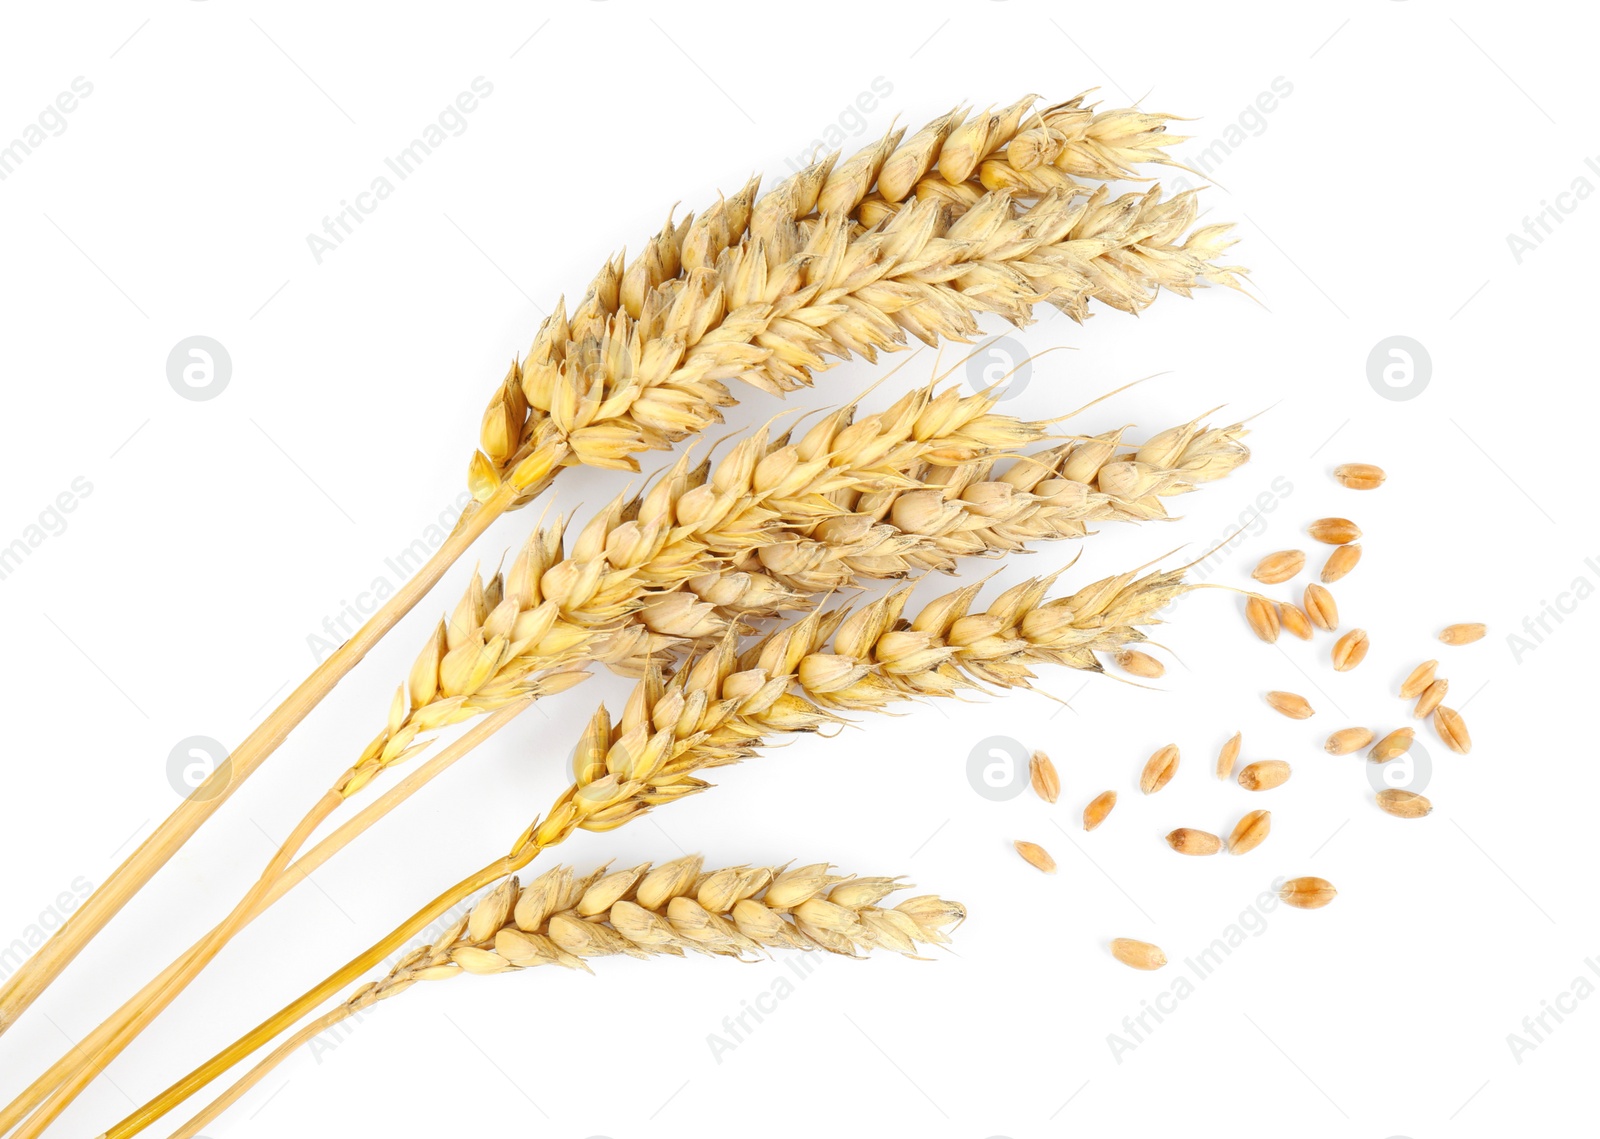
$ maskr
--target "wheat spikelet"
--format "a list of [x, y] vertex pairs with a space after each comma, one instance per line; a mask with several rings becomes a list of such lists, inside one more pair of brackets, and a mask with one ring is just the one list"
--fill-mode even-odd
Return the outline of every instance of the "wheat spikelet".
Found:
[[174, 1139], [190, 1137], [219, 1116], [308, 1039], [425, 980], [515, 972], [547, 964], [590, 971], [586, 959], [620, 954], [640, 958], [698, 953], [743, 959], [772, 950], [824, 951], [854, 957], [879, 949], [917, 958], [917, 946], [947, 944], [948, 930], [966, 918], [964, 907], [934, 895], [915, 896], [888, 909], [879, 904], [907, 886], [897, 878], [833, 875], [827, 863], [788, 868], [736, 866], [707, 873], [700, 856], [689, 856], [657, 866], [645, 864], [613, 872], [606, 865], [580, 876], [567, 866], [552, 868], [523, 888], [514, 876], [495, 886], [436, 941], [407, 953], [382, 980], [364, 985], [342, 1003], [268, 1056], [174, 1134]]
[[929, 386], [905, 396], [885, 412], [853, 420], [848, 409], [831, 414], [795, 442], [759, 431], [737, 444], [715, 469], [683, 460], [640, 499], [617, 498], [587, 525], [564, 558], [560, 527], [534, 533], [507, 574], [472, 582], [448, 621], [441, 622], [392, 702], [390, 718], [335, 790], [348, 797], [384, 770], [416, 754], [420, 734], [487, 712], [528, 695], [530, 684], [557, 691], [577, 681], [575, 672], [548, 672], [597, 660], [633, 675], [672, 644], [722, 635], [737, 614], [774, 613], [805, 598], [870, 578], [896, 578], [932, 567], [948, 571], [957, 557], [1010, 552], [1029, 542], [1083, 535], [1088, 521], [1164, 518], [1161, 498], [1227, 474], [1248, 457], [1241, 425], [1210, 429], [1193, 422], [1157, 434], [1130, 459], [1113, 461], [1121, 431], [1017, 460], [1001, 479], [990, 480], [993, 453], [1043, 436], [1043, 425], [993, 413], [994, 395], [961, 396]]
[[982, 687], [1029, 687], [1035, 665], [1050, 663], [1099, 672], [1098, 652], [1111, 652], [1144, 638], [1139, 627], [1159, 623], [1158, 612], [1187, 589], [1180, 570], [1144, 574], [1134, 571], [1099, 580], [1066, 597], [1045, 601], [1053, 577], [1028, 580], [1002, 593], [981, 612], [971, 612], [981, 586], [959, 589], [926, 605], [913, 618], [902, 617], [909, 587], [857, 610], [818, 612], [761, 638], [740, 654], [735, 633], [669, 677], [655, 667], [638, 683], [615, 725], [604, 705], [593, 716], [573, 755], [574, 782], [517, 839], [510, 853], [447, 890], [366, 951], [107, 1132], [108, 1139], [125, 1139], [283, 1031], [457, 903], [523, 867], [579, 829], [607, 832], [661, 805], [708, 789], [698, 773], [751, 757], [774, 736], [815, 730], [839, 720], [841, 711], [879, 710], [897, 702]]
[[[561, 691], [579, 681], [591, 656], [636, 675], [672, 643], [722, 634], [738, 614], [874, 578], [901, 576], [930, 565], [948, 569], [956, 556], [1007, 552], [1026, 541], [1082, 535], [1082, 520], [1161, 516], [1160, 497], [1228, 472], [1249, 454], [1238, 441], [1242, 427], [1202, 431], [1195, 422], [1160, 433], [1139, 449], [1153, 475], [1132, 499], [1096, 490], [1100, 474], [1130, 465], [1107, 462], [1121, 443], [1119, 431], [1016, 461], [1005, 481], [977, 481], [993, 462], [969, 457], [1040, 436], [1043, 426], [992, 413], [993, 395], [936, 394], [936, 380], [878, 415], [854, 420], [850, 409], [830, 415], [796, 443], [758, 433], [737, 447], [713, 472], [707, 463], [689, 471], [686, 459], [643, 500], [620, 498], [599, 514], [566, 558], [560, 558], [561, 528], [534, 534], [509, 575], [475, 576], [448, 622], [441, 624], [393, 701], [385, 728], [332, 790], [343, 799], [428, 745], [424, 732]], [[960, 531], [946, 523], [927, 535], [879, 522], [850, 540], [864, 498], [886, 512], [902, 497], [914, 502], [959, 492], [957, 515], [969, 521]], [[181, 991], [185, 980], [166, 985], [160, 1003], [141, 992], [85, 1041], [84, 1054], [124, 1029], [135, 1032]], [[272, 900], [264, 895], [232, 928], [213, 933], [181, 963], [190, 978]], [[712, 569], [740, 549], [750, 556], [786, 550], [774, 573], [728, 575]], [[833, 525], [824, 543], [806, 537], [810, 562], [803, 575], [794, 573], [803, 532]], [[720, 606], [676, 585], [713, 582]], [[661, 541], [649, 546], [635, 539], [642, 529]], [[952, 471], [959, 473], [938, 487], [927, 481]], [[1059, 477], [1066, 470], [1089, 481], [1081, 484]], [[610, 560], [624, 544], [635, 556]]]
[[713, 422], [731, 398], [724, 381], [736, 378], [776, 392], [802, 385], [828, 360], [898, 348], [908, 333], [926, 341], [976, 333], [975, 313], [992, 312], [1025, 324], [1035, 303], [1047, 301], [1081, 321], [1091, 299], [1136, 312], [1162, 288], [1187, 295], [1203, 278], [1235, 286], [1236, 271], [1212, 263], [1230, 243], [1224, 226], [1205, 226], [1183, 237], [1196, 215], [1192, 193], [1161, 202], [1159, 190], [1112, 199], [1105, 187], [1089, 192], [1074, 177], [1130, 175], [1135, 162], [1166, 162], [1165, 116], [1123, 110], [1097, 114], [1081, 97], [1035, 113], [1032, 95], [997, 113], [944, 115], [904, 143], [896, 131], [846, 161], [825, 158], [758, 199], [754, 180], [698, 217], [668, 223], [633, 262], [609, 260], [569, 318], [562, 303], [542, 325], [525, 360], [513, 365], [486, 409], [467, 481], [475, 501], [428, 563], [234, 749], [228, 769], [158, 827], [31, 960], [0, 987], [1, 1032], [281, 743], [283, 739], [501, 513], [532, 499], [565, 464], [635, 468], [634, 453], [665, 447]]
[[1001, 688], [1030, 687], [1035, 666], [1048, 663], [1101, 672], [1097, 655], [1144, 639], [1140, 626], [1159, 623], [1158, 612], [1183, 592], [1182, 571], [1138, 575], [1128, 573], [1100, 580], [1063, 599], [1043, 600], [1054, 578], [1033, 578], [1005, 591], [982, 612], [971, 612], [982, 585], [967, 586], [933, 601], [909, 618], [902, 615], [912, 590], [906, 586], [859, 609], [816, 612], [762, 638], [741, 654], [732, 635], [669, 678], [655, 668], [635, 688], [618, 723], [602, 705], [573, 755], [574, 782], [513, 846], [515, 852], [548, 848], [578, 829], [610, 830], [662, 804], [708, 788], [696, 772], [745, 759], [774, 734], [816, 730], [848, 712], [877, 711], [907, 699], [951, 695], [989, 685]]

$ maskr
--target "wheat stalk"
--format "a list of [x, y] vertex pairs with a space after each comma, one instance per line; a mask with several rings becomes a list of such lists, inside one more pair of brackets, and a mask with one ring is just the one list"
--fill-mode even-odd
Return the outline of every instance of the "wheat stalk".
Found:
[[467, 480], [475, 500], [428, 563], [232, 751], [226, 776], [214, 775], [154, 831], [0, 990], [0, 1033], [24, 1009], [438, 579], [499, 514], [532, 500], [566, 463], [634, 467], [633, 453], [665, 446], [712, 423], [731, 398], [722, 381], [735, 378], [775, 391], [800, 386], [828, 360], [898, 348], [908, 332], [926, 341], [976, 333], [975, 313], [994, 312], [1023, 325], [1041, 300], [1082, 321], [1090, 299], [1135, 312], [1164, 288], [1186, 295], [1204, 278], [1237, 286], [1237, 271], [1212, 262], [1230, 244], [1225, 226], [1207, 226], [1182, 237], [1196, 214], [1192, 193], [1162, 203], [1158, 191], [1112, 199], [1103, 186], [1086, 196], [1074, 176], [1126, 176], [1137, 162], [1173, 162], [1164, 152], [1166, 116], [1127, 110], [1096, 114], [1080, 97], [1033, 114], [1030, 95], [997, 114], [950, 112], [906, 140], [896, 131], [842, 163], [831, 155], [757, 199], [755, 180], [699, 217], [667, 225], [633, 262], [609, 261], [569, 320], [562, 304], [542, 325], [526, 360], [513, 366], [487, 409]]
[[[805, 583], [789, 578], [781, 587], [786, 598], [838, 588], [859, 578], [901, 576], [922, 565], [948, 566], [952, 557], [1015, 549], [1019, 542], [1083, 534], [1083, 519], [1160, 516], [1160, 497], [1226, 474], [1249, 454], [1238, 441], [1243, 427], [1201, 430], [1196, 422], [1167, 430], [1113, 463], [1122, 432], [1065, 445], [1015, 463], [1006, 481], [980, 482], [993, 463], [969, 457], [1041, 435], [1043, 426], [993, 414], [993, 395], [936, 394], [936, 380], [878, 415], [853, 421], [849, 408], [824, 419], [795, 444], [758, 433], [737, 446], [716, 469], [687, 470], [687, 459], [642, 502], [617, 501], [584, 530], [571, 557], [557, 561], [561, 528], [534, 534], [509, 575], [474, 581], [414, 666], [409, 686], [397, 692], [387, 726], [329, 794], [346, 800], [377, 774], [419, 751], [418, 733], [561, 691], [580, 677], [570, 670], [597, 644], [619, 641], [649, 655], [673, 639], [721, 632], [726, 622], [676, 584], [715, 581], [724, 606], [731, 585], [745, 596], [731, 608], [746, 611], [779, 593], [775, 581], [710, 572], [728, 550], [757, 554], [787, 547], [782, 564], [793, 570], [801, 537], [785, 527], [795, 519], [823, 518], [810, 531], [855, 518], [866, 498], [881, 512], [908, 500], [924, 534], [887, 525], [833, 527], [822, 542], [810, 538]], [[243, 927], [279, 897], [266, 875], [235, 912], [43, 1075], [7, 1111], [28, 1111], [69, 1078], [78, 1088], [122, 1050]], [[467, 667], [480, 668], [499, 638], [502, 650], [487, 674], [460, 679]], [[952, 497], [954, 517], [928, 517], [933, 499]], [[285, 846], [271, 864], [275, 875], [285, 874], [295, 850]], [[330, 799], [325, 796], [300, 834], [327, 816]], [[544, 596], [543, 584], [567, 584], [563, 599]], [[937, 487], [925, 480], [944, 470], [954, 474]], [[637, 538], [640, 531], [658, 536], [653, 546]], [[610, 561], [622, 543], [631, 557]]]
[[586, 958], [623, 954], [638, 958], [694, 952], [742, 959], [768, 950], [825, 951], [854, 957], [880, 949], [915, 957], [918, 944], [947, 944], [947, 930], [966, 917], [962, 905], [926, 894], [884, 909], [880, 903], [905, 886], [898, 878], [834, 876], [828, 863], [789, 868], [736, 866], [706, 873], [701, 856], [689, 856], [655, 867], [648, 864], [611, 872], [603, 866], [582, 877], [563, 865], [545, 872], [523, 889], [514, 876], [489, 891], [437, 941], [407, 953], [382, 980], [364, 985], [347, 1000], [285, 1042], [181, 1128], [171, 1139], [191, 1139], [303, 1044], [333, 1026], [421, 982], [460, 976], [515, 972], [548, 964], [589, 971]]
[[295, 1023], [464, 899], [516, 872], [578, 830], [610, 831], [659, 806], [708, 789], [700, 773], [753, 756], [774, 736], [818, 730], [851, 711], [877, 711], [907, 699], [953, 695], [969, 689], [1030, 687], [1035, 666], [1048, 663], [1101, 672], [1096, 656], [1145, 639], [1139, 627], [1159, 623], [1158, 613], [1186, 590], [1180, 569], [1139, 575], [1137, 571], [1102, 579], [1062, 599], [1044, 600], [1055, 576], [1031, 579], [1003, 592], [981, 612], [971, 611], [982, 585], [964, 587], [931, 602], [909, 619], [902, 615], [911, 590], [906, 586], [853, 612], [846, 608], [814, 613], [760, 639], [741, 654], [732, 629], [716, 647], [668, 677], [654, 668], [638, 683], [615, 724], [604, 705], [597, 710], [573, 755], [574, 781], [514, 843], [511, 851], [444, 892], [371, 947], [108, 1131], [107, 1139], [126, 1139]]

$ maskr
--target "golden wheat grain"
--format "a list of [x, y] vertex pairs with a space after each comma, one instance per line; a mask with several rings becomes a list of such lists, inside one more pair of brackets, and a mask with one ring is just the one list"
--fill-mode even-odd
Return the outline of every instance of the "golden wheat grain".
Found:
[[1361, 530], [1350, 519], [1331, 517], [1317, 520], [1309, 525], [1307, 532], [1316, 541], [1333, 545], [1341, 545], [1353, 542], [1361, 537]]
[[1292, 773], [1291, 767], [1286, 761], [1276, 760], [1264, 760], [1252, 762], [1240, 770], [1237, 781], [1242, 788], [1251, 791], [1263, 791], [1273, 789], [1281, 785], [1289, 779]]
[[1222, 848], [1222, 841], [1217, 835], [1191, 828], [1181, 827], [1169, 832], [1164, 839], [1172, 849], [1181, 854], [1193, 856], [1204, 856], [1217, 854]]
[[1227, 780], [1231, 777], [1242, 746], [1242, 732], [1236, 732], [1222, 747], [1219, 752], [1215, 767], [1216, 775], [1219, 780]]
[[1337, 629], [1339, 621], [1337, 606], [1331, 593], [1324, 587], [1315, 583], [1307, 585], [1303, 598], [1303, 608], [1312, 624], [1325, 631], [1333, 631]]
[[1095, 797], [1085, 808], [1083, 814], [1083, 827], [1085, 831], [1093, 831], [1103, 823], [1116, 805], [1118, 796], [1116, 790], [1108, 790]]
[[1314, 714], [1314, 710], [1304, 696], [1290, 692], [1274, 690], [1266, 693], [1264, 698], [1268, 705], [1286, 717], [1298, 720], [1310, 718]]
[[1373, 464], [1357, 463], [1341, 464], [1334, 469], [1334, 478], [1343, 486], [1351, 489], [1366, 490], [1375, 489], [1383, 484], [1386, 479], [1386, 474], [1383, 469]]
[[1363, 549], [1359, 542], [1338, 546], [1330, 553], [1320, 573], [1320, 579], [1325, 585], [1342, 579], [1356, 567], [1362, 555]]
[[1457, 710], [1442, 705], [1434, 711], [1433, 722], [1436, 732], [1444, 743], [1453, 751], [1459, 754], [1469, 754], [1472, 747], [1472, 741], [1463, 718]]
[[1306, 558], [1304, 552], [1299, 550], [1283, 550], [1265, 556], [1258, 562], [1251, 575], [1254, 579], [1265, 584], [1277, 584], [1285, 582], [1297, 575], [1303, 569]]
[[1387, 734], [1375, 744], [1369, 754], [1371, 761], [1380, 763], [1388, 762], [1406, 753], [1412, 744], [1415, 732], [1411, 727], [1403, 727]]
[[1370, 647], [1370, 639], [1364, 629], [1357, 628], [1349, 631], [1340, 637], [1333, 646], [1331, 658], [1335, 671], [1348, 671], [1355, 668], [1365, 659]]
[[1260, 845], [1270, 835], [1271, 821], [1271, 812], [1264, 810], [1255, 810], [1244, 815], [1234, 827], [1227, 840], [1227, 849], [1231, 855], [1242, 855]]
[[1109, 947], [1112, 954], [1118, 961], [1132, 968], [1142, 970], [1158, 970], [1167, 964], [1167, 957], [1159, 947], [1151, 943], [1125, 938], [1118, 938], [1111, 941]]
[[1434, 712], [1442, 702], [1448, 692], [1449, 682], [1446, 678], [1441, 677], [1432, 681], [1417, 698], [1413, 713], [1414, 718], [1424, 719]]
[[1327, 880], [1317, 877], [1300, 877], [1286, 881], [1280, 889], [1279, 894], [1282, 901], [1295, 908], [1310, 909], [1320, 908], [1330, 903], [1338, 892]]
[[1304, 611], [1291, 602], [1281, 602], [1276, 605], [1280, 628], [1301, 640], [1310, 640], [1313, 634], [1312, 627]]
[[1432, 812], [1433, 807], [1430, 800], [1421, 794], [1399, 789], [1390, 788], [1377, 792], [1376, 797], [1377, 805], [1388, 814], [1403, 818], [1421, 818]]
[[1439, 632], [1438, 639], [1443, 643], [1453, 646], [1458, 646], [1473, 643], [1483, 638], [1486, 634], [1486, 625], [1482, 623], [1460, 623], [1448, 626]]
[[1338, 730], [1330, 734], [1324, 745], [1326, 752], [1335, 755], [1343, 755], [1350, 754], [1365, 747], [1373, 741], [1374, 735], [1371, 730], [1360, 727], [1353, 727]]
[[1177, 745], [1169, 744], [1160, 748], [1150, 756], [1142, 770], [1139, 783], [1141, 790], [1146, 795], [1154, 794], [1164, 788], [1177, 772], [1180, 760], [1180, 753]]
[[1436, 668], [1439, 662], [1435, 660], [1429, 660], [1417, 665], [1402, 683], [1398, 694], [1404, 699], [1412, 699], [1421, 695], [1434, 680]]
[[1038, 797], [1051, 804], [1056, 802], [1060, 794], [1061, 784], [1059, 773], [1048, 755], [1041, 751], [1035, 750], [1030, 757], [1029, 770], [1031, 788]]
[[1276, 604], [1263, 596], [1252, 594], [1247, 597], [1245, 609], [1246, 620], [1257, 637], [1266, 643], [1276, 643], [1280, 629], [1280, 615]]

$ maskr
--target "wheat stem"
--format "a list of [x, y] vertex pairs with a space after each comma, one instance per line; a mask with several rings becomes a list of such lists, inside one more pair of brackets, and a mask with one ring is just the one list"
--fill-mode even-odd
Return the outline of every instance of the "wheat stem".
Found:
[[901, 620], [911, 589], [906, 587], [857, 611], [816, 612], [761, 639], [740, 655], [734, 633], [668, 681], [655, 669], [635, 688], [617, 724], [602, 705], [581, 739], [573, 760], [575, 782], [518, 839], [510, 853], [447, 891], [380, 941], [122, 1121], [106, 1136], [126, 1139], [283, 1032], [456, 904], [501, 877], [509, 877], [579, 829], [612, 830], [658, 806], [708, 789], [697, 772], [747, 759], [772, 735], [810, 730], [838, 721], [841, 711], [876, 710], [906, 699], [951, 695], [986, 684], [1003, 688], [1031, 686], [1031, 665], [1045, 662], [1100, 672], [1096, 654], [1144, 639], [1137, 626], [1159, 623], [1158, 613], [1186, 588], [1179, 570], [1138, 576], [1136, 571], [1099, 580], [1058, 601], [1044, 601], [1054, 576], [1027, 580], [1001, 594], [983, 613], [970, 612], [982, 585], [968, 586], [931, 602], [912, 618]]
[[[482, 719], [318, 843], [273, 880], [267, 892], [260, 897], [233, 934], [254, 920], [427, 782], [496, 733], [533, 702], [531, 697], [499, 710]], [[4, 1135], [65, 1080], [113, 1040], [122, 1027], [152, 1002], [204, 946], [208, 938], [225, 928], [222, 922], [147, 984], [14, 1099], [0, 1115], [0, 1135]]]
[[514, 364], [485, 413], [467, 484], [477, 502], [423, 572], [396, 593], [353, 639], [321, 665], [235, 752], [226, 784], [218, 794], [187, 799], [0, 990], [0, 1033], [14, 1020], [401, 616], [500, 512], [535, 498], [567, 463], [636, 468], [633, 453], [664, 448], [713, 422], [732, 399], [722, 381], [735, 377], [767, 390], [790, 391], [833, 358], [899, 349], [908, 333], [928, 342], [976, 333], [975, 312], [994, 312], [1022, 325], [1040, 300], [1083, 320], [1091, 297], [1124, 311], [1138, 311], [1163, 287], [1185, 296], [1208, 275], [1216, 284], [1238, 285], [1237, 271], [1213, 263], [1229, 243], [1224, 225], [1184, 233], [1196, 215], [1192, 193], [1161, 203], [1158, 192], [1111, 199], [1103, 186], [1086, 197], [1075, 177], [1127, 177], [1138, 162], [1170, 163], [1164, 116], [1129, 110], [1096, 113], [1081, 96], [1034, 113], [1034, 95], [992, 114], [952, 111], [907, 139], [897, 130], [843, 163], [826, 157], [756, 201], [754, 181], [698, 218], [666, 226], [631, 265], [609, 261], [569, 320], [563, 304], [542, 325], [525, 362]]
[[319, 702], [418, 601], [488, 526], [516, 500], [510, 490], [469, 506], [442, 545], [350, 639], [335, 651], [229, 754], [229, 763], [220, 766], [73, 912], [51, 938], [0, 987], [0, 1033], [4, 1032], [123, 906], [229, 798]]

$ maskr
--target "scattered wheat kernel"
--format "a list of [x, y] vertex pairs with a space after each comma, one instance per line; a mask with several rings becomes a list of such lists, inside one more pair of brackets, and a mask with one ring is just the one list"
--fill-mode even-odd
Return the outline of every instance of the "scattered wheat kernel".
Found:
[[1286, 881], [1280, 889], [1279, 894], [1281, 900], [1291, 906], [1304, 909], [1316, 909], [1327, 905], [1336, 895], [1337, 891], [1327, 880], [1316, 877], [1301, 877]]
[[1439, 707], [1448, 691], [1449, 683], [1446, 678], [1440, 678], [1433, 681], [1419, 696], [1413, 714], [1416, 719], [1425, 719]]
[[1181, 854], [1196, 856], [1215, 855], [1222, 849], [1222, 840], [1217, 836], [1208, 832], [1186, 827], [1180, 827], [1167, 834], [1165, 838], [1169, 846], [1175, 851]]
[[1223, 746], [1219, 753], [1216, 765], [1216, 773], [1219, 780], [1226, 780], [1230, 778], [1241, 749], [1242, 739], [1242, 733], [1236, 733]]
[[1315, 712], [1304, 697], [1294, 693], [1279, 691], [1269, 691], [1265, 697], [1266, 702], [1275, 710], [1290, 718], [1299, 720], [1310, 718]]
[[1414, 738], [1414, 729], [1407, 727], [1395, 730], [1384, 737], [1370, 750], [1369, 757], [1372, 761], [1381, 763], [1393, 760], [1408, 751]]
[[1037, 750], [1032, 753], [1029, 764], [1030, 782], [1033, 791], [1042, 799], [1052, 804], [1057, 801], [1060, 791], [1060, 778], [1055, 766], [1046, 753]]
[[1100, 794], [1087, 805], [1083, 814], [1083, 826], [1085, 831], [1092, 831], [1100, 825], [1110, 813], [1117, 803], [1117, 791], [1109, 790]]
[[1162, 789], [1176, 773], [1179, 765], [1180, 753], [1176, 745], [1168, 744], [1157, 750], [1149, 759], [1143, 769], [1140, 779], [1141, 790], [1146, 794], [1152, 794]]
[[1022, 858], [1031, 865], [1044, 873], [1051, 874], [1056, 872], [1057, 864], [1051, 855], [1043, 848], [1035, 843], [1019, 840], [1014, 842], [1014, 847]]
[[1326, 544], [1341, 545], [1353, 542], [1361, 537], [1361, 532], [1354, 522], [1344, 518], [1332, 517], [1315, 520], [1308, 528], [1309, 535], [1315, 540]]
[[1241, 769], [1238, 778], [1239, 785], [1247, 791], [1263, 791], [1276, 788], [1288, 780], [1291, 774], [1291, 766], [1284, 760], [1264, 760], [1254, 762]]
[[1439, 662], [1435, 660], [1428, 660], [1417, 666], [1400, 686], [1399, 694], [1404, 699], [1412, 699], [1421, 695], [1433, 682], [1435, 670]]
[[1291, 602], [1280, 602], [1277, 606], [1279, 622], [1281, 628], [1301, 640], [1311, 640], [1313, 629], [1304, 611]]
[[1332, 663], [1336, 671], [1348, 671], [1360, 664], [1367, 654], [1370, 644], [1368, 636], [1364, 629], [1357, 628], [1349, 631], [1339, 638], [1332, 649]]
[[1445, 744], [1453, 751], [1459, 754], [1469, 754], [1472, 746], [1469, 732], [1459, 712], [1442, 704], [1434, 711], [1433, 720], [1435, 730]]
[[1438, 639], [1447, 645], [1458, 646], [1472, 643], [1483, 638], [1486, 634], [1486, 625], [1482, 623], [1461, 623], [1448, 626], [1439, 633]]
[[1307, 586], [1303, 598], [1303, 608], [1312, 624], [1326, 631], [1334, 631], [1338, 626], [1338, 610], [1332, 594], [1323, 586], [1314, 583]]
[[1400, 818], [1420, 818], [1430, 813], [1433, 808], [1430, 800], [1418, 793], [1391, 788], [1377, 793], [1376, 798], [1378, 806], [1387, 813]]
[[1358, 727], [1352, 727], [1336, 731], [1329, 736], [1324, 746], [1326, 751], [1334, 755], [1343, 755], [1350, 754], [1370, 744], [1375, 734], [1369, 729]]
[[1362, 546], [1357, 543], [1337, 546], [1330, 554], [1320, 574], [1320, 579], [1324, 584], [1335, 582], [1341, 579], [1354, 569], [1362, 555]]
[[1157, 970], [1166, 965], [1167, 959], [1161, 948], [1151, 943], [1125, 938], [1116, 938], [1110, 944], [1111, 952], [1118, 961], [1134, 969], [1147, 970]]
[[1239, 855], [1246, 853], [1262, 843], [1269, 836], [1271, 825], [1271, 812], [1264, 810], [1254, 810], [1244, 815], [1232, 830], [1227, 842], [1227, 847], [1230, 854]]
[[1159, 660], [1139, 650], [1125, 648], [1115, 653], [1113, 659], [1118, 666], [1132, 675], [1144, 678], [1159, 678], [1164, 676], [1165, 668]]
[[1253, 578], [1265, 584], [1277, 584], [1288, 581], [1295, 576], [1303, 569], [1306, 559], [1304, 552], [1299, 550], [1283, 550], [1268, 555], [1259, 562], [1251, 574]]
[[1359, 463], [1348, 463], [1336, 467], [1333, 473], [1335, 479], [1343, 486], [1350, 489], [1365, 490], [1375, 489], [1383, 484], [1386, 479], [1386, 474], [1383, 469], [1373, 464]]
[[1245, 612], [1248, 623], [1260, 640], [1269, 643], [1275, 643], [1279, 635], [1280, 623], [1278, 609], [1273, 602], [1259, 595], [1251, 594], [1247, 600]]

